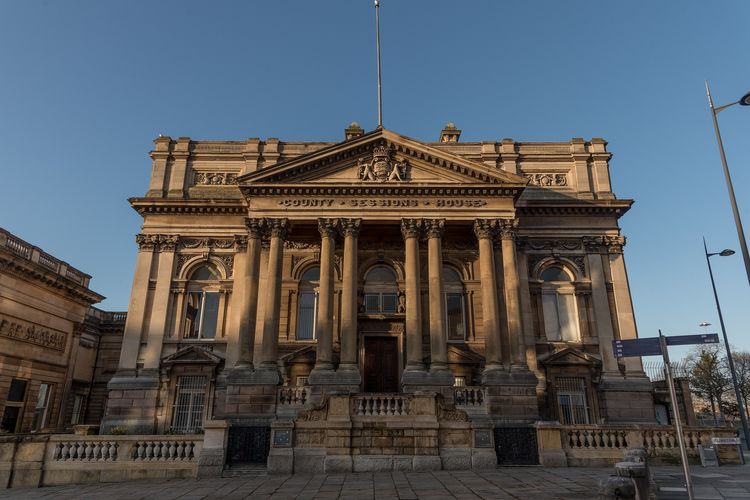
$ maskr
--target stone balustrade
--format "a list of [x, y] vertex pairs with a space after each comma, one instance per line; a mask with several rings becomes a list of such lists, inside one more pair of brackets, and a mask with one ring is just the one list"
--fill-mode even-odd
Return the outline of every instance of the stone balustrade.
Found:
[[306, 404], [310, 399], [310, 394], [311, 388], [307, 386], [287, 386], [283, 387], [280, 387], [278, 391], [278, 405], [286, 405], [301, 406]]
[[372, 395], [360, 395], [353, 398], [353, 415], [358, 416], [377, 416], [381, 417], [390, 416], [405, 416], [409, 415], [409, 397], [404, 395], [396, 394], [374, 394]]
[[[593, 466], [608, 466], [620, 461], [624, 450], [635, 448], [644, 448], [654, 463], [673, 463], [679, 459], [679, 445], [674, 427], [668, 426], [628, 425], [560, 425], [545, 423], [537, 425], [537, 436], [539, 445], [541, 465]], [[688, 454], [691, 459], [697, 460], [699, 454], [698, 445], [710, 445], [712, 437], [733, 437], [736, 433], [732, 429], [722, 428], [705, 428], [689, 427], [683, 429], [685, 442]], [[725, 463], [732, 463], [731, 451], [727, 450], [725, 454]]]
[[463, 387], [454, 388], [454, 401], [456, 406], [463, 409], [467, 407], [471, 408], [476, 407], [484, 407], [486, 398], [485, 395], [485, 388], [477, 386], [467, 386]]
[[84, 435], [13, 435], [0, 438], [0, 480], [9, 487], [58, 485], [75, 483], [140, 479], [191, 478], [196, 477], [199, 459], [203, 448], [203, 435], [135, 435], [131, 436], [107, 435], [96, 436]]

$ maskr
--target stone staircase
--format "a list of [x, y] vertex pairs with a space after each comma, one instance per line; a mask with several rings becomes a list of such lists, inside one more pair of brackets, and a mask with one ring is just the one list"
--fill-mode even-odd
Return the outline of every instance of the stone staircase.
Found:
[[265, 464], [253, 464], [250, 463], [246, 464], [227, 465], [223, 471], [221, 477], [224, 478], [241, 478], [262, 477], [267, 475], [267, 468]]

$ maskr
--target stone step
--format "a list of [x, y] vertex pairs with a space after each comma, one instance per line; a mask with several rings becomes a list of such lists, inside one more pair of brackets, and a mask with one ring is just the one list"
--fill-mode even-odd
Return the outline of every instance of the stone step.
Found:
[[241, 477], [245, 478], [250, 477], [261, 477], [267, 475], [267, 469], [265, 464], [236, 464], [238, 465], [227, 466], [222, 472], [222, 478], [236, 478]]

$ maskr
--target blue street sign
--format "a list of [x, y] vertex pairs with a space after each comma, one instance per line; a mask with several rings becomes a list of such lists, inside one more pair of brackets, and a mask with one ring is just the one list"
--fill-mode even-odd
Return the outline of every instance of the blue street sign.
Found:
[[613, 341], [614, 354], [616, 358], [640, 356], [662, 355], [660, 341], [658, 337], [653, 338], [648, 338], [625, 340], [617, 340]]
[[665, 337], [667, 345], [687, 345], [704, 344], [719, 343], [718, 334], [700, 334], [692, 335], [670, 336]]

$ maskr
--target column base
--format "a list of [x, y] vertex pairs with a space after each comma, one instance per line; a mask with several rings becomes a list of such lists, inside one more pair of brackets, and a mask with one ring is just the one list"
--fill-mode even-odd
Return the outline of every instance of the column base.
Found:
[[123, 427], [127, 429], [128, 434], [156, 434], [156, 411], [160, 381], [157, 371], [143, 371], [139, 374], [135, 369], [125, 371], [118, 371], [108, 384], [108, 400], [105, 413], [101, 426], [101, 434], [107, 434], [115, 427]]
[[283, 382], [277, 367], [260, 367], [253, 370], [246, 367], [235, 367], [227, 372], [226, 377], [227, 385], [279, 385]]
[[331, 385], [336, 383], [336, 374], [331, 363], [316, 363], [313, 369], [308, 376], [308, 384], [313, 385]]

